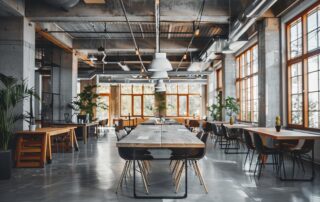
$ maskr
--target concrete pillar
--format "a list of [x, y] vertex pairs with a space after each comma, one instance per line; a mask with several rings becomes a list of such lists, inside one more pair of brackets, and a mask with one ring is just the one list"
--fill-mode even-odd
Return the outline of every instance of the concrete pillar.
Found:
[[266, 18], [262, 21], [258, 22], [258, 57], [259, 67], [258, 74], [259, 108], [259, 126], [264, 127], [269, 127], [274, 126], [275, 118], [276, 116], [280, 115], [280, 108], [281, 102], [280, 103], [281, 84], [281, 79], [280, 56], [280, 43], [279, 22], [279, 18]]
[[[60, 120], [64, 120], [65, 118], [63, 114], [68, 113], [70, 118], [74, 112], [68, 105], [77, 95], [77, 79], [78, 65], [78, 61], [77, 57], [75, 53], [68, 53], [64, 51], [62, 51], [61, 56], [61, 61], [60, 88], [60, 103], [61, 107], [60, 114]], [[72, 121], [76, 121], [76, 117], [74, 116]]]
[[[223, 87], [222, 96], [222, 100], [225, 100], [228, 96], [236, 98], [236, 60], [233, 54], [225, 54], [223, 59], [222, 62], [222, 77]], [[224, 109], [223, 112], [223, 117], [222, 115], [223, 120], [227, 121], [229, 120], [229, 116], [228, 118]]]
[[[34, 87], [35, 73], [35, 25], [23, 17], [0, 17], [0, 62], [1, 60], [0, 72], [4, 74], [13, 76], [20, 79], [25, 79], [29, 88]], [[25, 99], [17, 108], [17, 112], [21, 113], [29, 111], [29, 100]], [[19, 123], [17, 123], [16, 129], [27, 129], [27, 123], [22, 121]]]

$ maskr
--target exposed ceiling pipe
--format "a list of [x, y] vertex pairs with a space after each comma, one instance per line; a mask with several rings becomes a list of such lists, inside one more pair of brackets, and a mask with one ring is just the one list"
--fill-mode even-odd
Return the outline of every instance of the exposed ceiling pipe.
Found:
[[80, 0], [45, 0], [46, 3], [55, 7], [62, 8], [66, 10], [67, 10], [75, 6], [79, 3]]
[[[139, 51], [139, 49], [134, 35], [133, 32], [131, 25], [128, 19], [126, 10], [124, 5], [123, 0], [119, 0], [124, 14], [127, 24], [130, 30], [131, 35], [135, 46], [136, 51]], [[147, 70], [144, 65], [140, 54], [139, 52], [137, 55], [140, 61], [141, 65], [142, 68], [144, 72], [147, 72]]]
[[[253, 9], [249, 11], [245, 11], [244, 13], [248, 13], [250, 14], [246, 22], [244, 23], [239, 22], [240, 24], [237, 29], [233, 29], [230, 34], [229, 42], [237, 41], [255, 22], [257, 18], [258, 18], [268, 10], [277, 0], [270, 0], [266, 1], [261, 1], [265, 3], [258, 3], [256, 7], [252, 8]], [[237, 23], [237, 22], [235, 23], [236, 25]], [[263, 7], [261, 6], [264, 5]]]
[[160, 30], [160, 22], [159, 24], [160, 19], [158, 18], [160, 18], [159, 5], [159, 0], [155, 0], [155, 12], [156, 28], [156, 53], [159, 53], [160, 51], [160, 36], [159, 38]]
[[266, 1], [267, 0], [255, 0], [252, 5], [253, 8], [251, 9], [249, 8], [247, 12], [245, 14], [246, 17], [249, 18], [253, 16], [257, 11]]

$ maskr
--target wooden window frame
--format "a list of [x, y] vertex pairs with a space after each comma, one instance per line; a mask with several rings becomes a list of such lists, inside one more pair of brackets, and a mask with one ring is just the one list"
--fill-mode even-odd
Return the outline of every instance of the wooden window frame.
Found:
[[[317, 2], [312, 5], [296, 16], [286, 23], [285, 27], [286, 43], [286, 72], [287, 80], [286, 85], [287, 95], [287, 118], [288, 122], [287, 124], [289, 128], [301, 129], [315, 131], [319, 132], [320, 128], [309, 128], [308, 123], [309, 119], [308, 114], [309, 116], [308, 103], [308, 69], [307, 62], [309, 58], [320, 54], [320, 47], [317, 48], [308, 52], [307, 43], [308, 45], [307, 36], [307, 20], [308, 14], [318, 7], [320, 7], [320, 2]], [[301, 63], [302, 67], [302, 97], [303, 95], [302, 102], [302, 125], [292, 124], [291, 121], [292, 120], [291, 115], [292, 111], [291, 106], [291, 91], [290, 76], [291, 74], [289, 70], [292, 65], [297, 63]], [[291, 24], [300, 19], [301, 19], [302, 47], [302, 51], [301, 55], [291, 58], [289, 57], [290, 53], [290, 30]]]
[[[258, 45], [259, 44], [255, 43], [240, 54], [236, 57], [236, 94], [236, 98], [240, 105], [240, 112], [238, 116], [239, 121], [251, 123], [256, 123], [258, 122], [254, 122], [254, 100], [258, 98], [253, 99], [254, 97], [254, 93], [253, 78], [258, 75], [259, 67], [256, 68], [258, 68], [257, 72], [253, 73], [254, 58], [253, 57], [254, 48], [257, 47], [258, 49]], [[250, 72], [248, 75], [247, 70], [248, 70], [247, 65], [246, 59], [249, 52], [250, 54]], [[247, 120], [246, 115], [247, 117], [248, 109], [248, 102], [250, 102], [250, 111], [252, 112], [250, 116], [250, 120]], [[247, 92], [249, 88], [248, 89], [248, 84], [247, 80], [250, 79], [250, 99], [248, 100]], [[245, 82], [245, 98], [246, 99], [242, 100], [243, 94], [242, 82]], [[244, 71], [245, 75], [243, 75], [242, 70], [243, 67], [247, 68]], [[244, 109], [243, 111], [242, 105], [243, 101], [245, 104], [245, 110]], [[245, 59], [245, 63], [242, 63], [243, 58]], [[241, 112], [245, 111], [245, 114]], [[259, 116], [259, 111], [257, 111], [257, 112]]]
[[[186, 93], [179, 93], [179, 90], [178, 83], [174, 84], [177, 85], [177, 92], [175, 93], [166, 93], [166, 99], [167, 101], [167, 96], [174, 95], [172, 96], [177, 96], [177, 109], [176, 114], [178, 115], [174, 116], [168, 116], [167, 114], [167, 110], [166, 112], [166, 116], [169, 117], [192, 117], [193, 115], [194, 114], [190, 114], [189, 107], [190, 109], [189, 104], [189, 96], [199, 96], [201, 99], [201, 93], [190, 93], [190, 85], [193, 85], [191, 84], [187, 84], [188, 86], [188, 92]], [[179, 96], [186, 96], [187, 98], [187, 102], [186, 100], [187, 104], [187, 114], [185, 116], [180, 114], [179, 111], [180, 102], [179, 100]]]
[[[120, 84], [120, 116], [123, 117], [127, 117], [128, 115], [123, 114], [121, 109], [122, 103], [122, 95], [132, 96], [131, 97], [131, 109], [130, 116], [133, 117], [143, 117], [141, 118], [148, 117], [154, 117], [152, 116], [148, 116], [144, 115], [144, 97], [145, 95], [149, 95], [154, 96], [154, 93], [144, 93], [145, 84], [141, 84], [142, 88], [142, 93], [134, 93], [133, 90], [133, 85], [135, 84], [129, 84], [131, 86], [131, 92], [129, 93], [122, 93], [122, 87]], [[141, 115], [134, 115], [134, 96], [141, 96]], [[129, 85], [127, 84], [125, 84], [125, 85]]]

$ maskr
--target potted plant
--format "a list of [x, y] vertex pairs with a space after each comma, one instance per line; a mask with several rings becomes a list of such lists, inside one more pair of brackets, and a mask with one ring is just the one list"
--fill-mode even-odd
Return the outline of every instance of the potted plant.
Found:
[[156, 92], [155, 95], [156, 105], [155, 109], [159, 118], [162, 118], [164, 115], [166, 111], [167, 106], [166, 105], [165, 93], [161, 92]]
[[281, 128], [281, 121], [280, 116], [276, 116], [276, 118], [275, 127], [277, 132], [280, 132]]
[[81, 93], [79, 93], [75, 99], [77, 99], [71, 103], [72, 108], [76, 111], [80, 111], [80, 115], [78, 115], [78, 120], [79, 118], [79, 116], [86, 117], [86, 122], [91, 121], [93, 121], [94, 109], [98, 107], [103, 109], [107, 109], [108, 107], [105, 103], [99, 102], [98, 103], [99, 97], [99, 95], [93, 91], [99, 86], [95, 85], [86, 85]]
[[40, 98], [36, 92], [35, 93], [34, 89], [29, 89], [27, 93], [27, 94], [29, 97], [30, 110], [25, 117], [27, 122], [29, 123], [29, 130], [31, 131], [35, 131], [36, 127], [34, 114], [33, 109], [33, 97], [37, 98], [35, 99], [40, 99]]
[[228, 96], [225, 100], [225, 107], [227, 115], [230, 117], [230, 121], [229, 119], [231, 125], [235, 124], [234, 123], [234, 115], [238, 114], [239, 110], [239, 105], [234, 97], [232, 97]]
[[220, 93], [217, 97], [216, 95], [216, 104], [212, 104], [212, 105], [208, 107], [208, 111], [210, 112], [210, 116], [211, 116], [213, 120], [217, 121], [221, 121], [222, 119], [222, 111], [224, 107], [222, 103], [221, 102], [221, 95]]
[[28, 96], [28, 92], [29, 90], [23, 80], [19, 81], [16, 78], [2, 74], [0, 72], [0, 81], [2, 84], [0, 90], [0, 163], [0, 179], [9, 179], [11, 175], [11, 166], [12, 168], [11, 157], [12, 159], [10, 148], [9, 150], [9, 145], [13, 139], [15, 123], [20, 120], [23, 120], [24, 116], [23, 113], [15, 112], [14, 108]]

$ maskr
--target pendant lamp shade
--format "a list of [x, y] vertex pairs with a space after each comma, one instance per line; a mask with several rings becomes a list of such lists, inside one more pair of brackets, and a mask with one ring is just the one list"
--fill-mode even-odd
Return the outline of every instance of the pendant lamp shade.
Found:
[[155, 71], [157, 72], [153, 72], [151, 78], [154, 79], [167, 79], [168, 77], [168, 73], [165, 71]]
[[153, 72], [162, 71], [171, 71], [173, 70], [172, 66], [170, 62], [166, 57], [166, 53], [155, 53], [154, 59], [152, 61], [150, 65], [149, 71]]
[[158, 92], [162, 92], [166, 91], [166, 87], [163, 81], [164, 80], [159, 80], [155, 86], [155, 91]]

